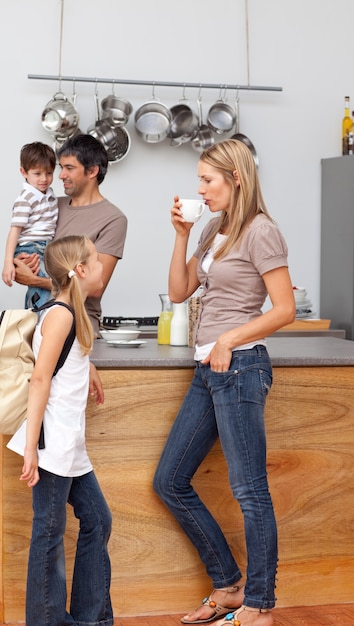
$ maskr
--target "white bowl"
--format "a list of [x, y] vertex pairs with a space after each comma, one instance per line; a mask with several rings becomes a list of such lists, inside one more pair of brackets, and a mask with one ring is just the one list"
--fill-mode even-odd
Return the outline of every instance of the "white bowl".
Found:
[[105, 330], [101, 329], [100, 332], [101, 337], [106, 341], [123, 341], [136, 340], [140, 334], [140, 330], [130, 329], [119, 329]]

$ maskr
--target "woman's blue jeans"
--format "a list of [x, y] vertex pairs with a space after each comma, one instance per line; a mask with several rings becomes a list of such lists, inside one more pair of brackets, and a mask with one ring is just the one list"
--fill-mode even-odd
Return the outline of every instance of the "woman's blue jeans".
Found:
[[[39, 241], [35, 242], [29, 242], [26, 244], [16, 246], [14, 256], [16, 256], [23, 252], [28, 254], [37, 253], [40, 258], [40, 269], [38, 276], [44, 277], [48, 276], [45, 270], [44, 261], [44, 251], [48, 241]], [[35, 304], [39, 306], [43, 304], [49, 300], [51, 296], [51, 292], [45, 289], [36, 287], [28, 286], [25, 298], [25, 308], [32, 308], [33, 304], [32, 301], [32, 297], [37, 293], [39, 297]]]
[[[93, 472], [74, 478], [61, 477], [40, 468], [40, 480], [33, 489], [33, 509], [34, 513], [28, 567], [26, 606], [26, 626], [112, 626], [114, 622], [110, 596], [111, 569], [107, 546], [110, 535], [112, 519], [109, 509]], [[68, 502], [73, 508], [74, 513], [80, 524], [75, 559], [71, 593], [70, 612], [66, 610], [67, 596], [64, 545], [64, 537], [66, 522], [66, 506]]]
[[272, 502], [268, 487], [266, 464], [266, 442], [264, 422], [264, 404], [272, 383], [272, 368], [266, 348], [260, 345], [248, 350], [234, 351], [229, 371], [220, 373], [211, 370], [209, 366], [197, 362], [193, 380], [171, 430], [157, 468], [154, 480], [154, 489], [175, 517], [197, 550], [216, 589], [236, 584], [242, 575], [219, 526], [198, 496], [191, 483], [194, 474], [219, 437], [227, 463], [230, 485], [243, 513], [248, 562], [244, 604], [256, 608], [272, 608], [275, 604], [275, 582], [277, 563], [277, 531]]

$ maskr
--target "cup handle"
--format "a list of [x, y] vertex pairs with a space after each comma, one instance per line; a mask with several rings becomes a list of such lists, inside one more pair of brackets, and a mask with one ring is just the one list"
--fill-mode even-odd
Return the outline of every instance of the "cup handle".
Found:
[[199, 209], [199, 213], [198, 211], [197, 216], [198, 218], [201, 217], [205, 209], [205, 204], [201, 203]]

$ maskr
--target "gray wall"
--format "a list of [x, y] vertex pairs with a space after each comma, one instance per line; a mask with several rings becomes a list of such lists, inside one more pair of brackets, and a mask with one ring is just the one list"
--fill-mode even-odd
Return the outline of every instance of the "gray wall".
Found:
[[[354, 3], [350, 0], [249, 0], [249, 76], [246, 51], [245, 0], [220, 0], [216, 3], [205, 0], [161, 0], [121, 2], [117, 0], [65, 0], [61, 67], [62, 75], [163, 81], [247, 84], [283, 86], [283, 92], [241, 91], [240, 96], [241, 131], [251, 138], [259, 154], [261, 183], [269, 210], [280, 226], [288, 242], [292, 284], [305, 286], [319, 315], [320, 237], [320, 159], [340, 155], [344, 95], [351, 95], [354, 109], [354, 95], [348, 24], [354, 24]], [[111, 315], [158, 315], [160, 308], [158, 294], [167, 290], [167, 276], [173, 238], [169, 215], [174, 195], [196, 196], [198, 187], [197, 170], [198, 155], [187, 145], [175, 149], [167, 143], [152, 145], [144, 144], [136, 135], [132, 116], [127, 128], [132, 138], [132, 149], [122, 162], [111, 166], [101, 191], [128, 215], [129, 226], [124, 259], [120, 261], [103, 301], [103, 313]], [[13, 0], [0, 5], [1, 110], [2, 138], [0, 151], [2, 183], [0, 258], [2, 263], [12, 204], [23, 182], [19, 172], [19, 150], [24, 143], [37, 140], [53, 143], [50, 137], [41, 127], [40, 116], [45, 104], [58, 89], [58, 82], [28, 80], [27, 74], [59, 74], [60, 0]], [[94, 83], [76, 83], [81, 129], [85, 131], [94, 120]], [[152, 95], [152, 88], [143, 86], [115, 86], [116, 93], [131, 101], [135, 109]], [[25, 288], [16, 285], [10, 288], [0, 283], [0, 308], [21, 306]], [[181, 88], [156, 88], [156, 95], [170, 107], [182, 97]], [[218, 96], [218, 90], [206, 89], [202, 94], [205, 113]], [[190, 249], [192, 253], [200, 231], [207, 219], [205, 215], [194, 228]], [[100, 100], [111, 92], [111, 85], [98, 85]], [[198, 90], [186, 90], [191, 104], [195, 105]], [[54, 188], [58, 195], [63, 192], [56, 170]], [[62, 90], [69, 96], [73, 88], [72, 83], [62, 83]], [[233, 100], [235, 92], [227, 94]]]

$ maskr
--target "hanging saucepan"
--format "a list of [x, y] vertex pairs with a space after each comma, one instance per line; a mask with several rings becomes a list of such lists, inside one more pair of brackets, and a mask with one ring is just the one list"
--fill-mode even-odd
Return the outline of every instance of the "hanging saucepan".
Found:
[[79, 122], [79, 114], [74, 104], [61, 92], [57, 92], [45, 107], [42, 113], [42, 125], [44, 129], [55, 137], [69, 138], [77, 129]]
[[132, 104], [128, 101], [120, 97], [116, 96], [113, 94], [104, 98], [101, 102], [101, 112], [102, 110], [101, 118], [103, 119], [109, 117], [112, 121], [112, 122], [118, 126], [124, 126], [128, 121], [133, 109]]
[[107, 152], [109, 164], [113, 164], [118, 162], [122, 160], [128, 153], [130, 149], [131, 143], [130, 136], [127, 130], [122, 126], [116, 126], [115, 128], [116, 140], [115, 144], [108, 149]]
[[257, 168], [259, 167], [259, 158], [255, 148], [253, 144], [249, 138], [245, 135], [239, 132], [239, 123], [240, 119], [239, 112], [239, 103], [237, 98], [235, 102], [235, 107], [237, 119], [235, 126], [235, 134], [232, 135], [231, 139], [235, 139], [240, 141], [248, 147], [251, 152]]
[[167, 106], [162, 103], [155, 97], [153, 88], [152, 99], [146, 102], [138, 108], [135, 114], [135, 128], [138, 135], [147, 143], [157, 143], [162, 141], [166, 138], [172, 119], [170, 111]]
[[59, 151], [66, 142], [67, 140], [82, 134], [84, 133], [78, 128], [70, 137], [58, 137], [56, 138], [54, 143], [53, 144], [53, 150], [54, 150], [57, 157], [58, 159], [58, 153]]
[[250, 150], [251, 152], [257, 168], [259, 167], [259, 158], [255, 148], [253, 144], [249, 138], [241, 133], [238, 133], [234, 135], [230, 138], [238, 140], [245, 144]]
[[200, 92], [197, 100], [199, 123], [199, 128], [197, 134], [193, 138], [191, 142], [193, 149], [200, 153], [211, 146], [215, 144], [214, 136], [209, 126], [203, 123], [203, 118], [201, 97]]
[[98, 120], [95, 125], [90, 127], [87, 132], [93, 136], [101, 142], [107, 150], [114, 146], [116, 141], [116, 135], [114, 127], [109, 123], [108, 118], [103, 120]]
[[87, 130], [87, 134], [91, 135], [103, 144], [107, 151], [108, 150], [113, 147], [116, 141], [116, 137], [115, 130], [112, 122], [110, 123], [108, 118], [100, 120], [100, 114], [97, 87], [96, 88], [94, 95], [95, 106], [96, 110], [96, 120], [94, 124], [90, 126]]
[[236, 113], [234, 108], [226, 102], [226, 89], [223, 98], [222, 95], [222, 90], [220, 90], [220, 94], [218, 99], [210, 108], [207, 117], [207, 125], [217, 134], [225, 134], [229, 132], [234, 128], [236, 121]]
[[171, 121], [167, 136], [172, 140], [170, 145], [179, 146], [186, 142], [191, 141], [198, 131], [199, 125], [198, 115], [191, 109], [183, 91], [183, 97], [178, 104], [170, 108], [171, 117]]

